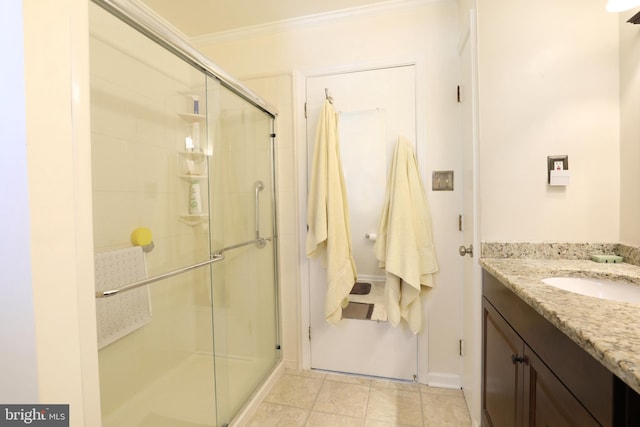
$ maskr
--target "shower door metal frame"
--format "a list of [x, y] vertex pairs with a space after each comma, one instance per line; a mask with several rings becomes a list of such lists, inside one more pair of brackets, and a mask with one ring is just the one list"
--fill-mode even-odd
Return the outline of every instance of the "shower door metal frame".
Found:
[[204, 73], [220, 81], [223, 86], [261, 110], [269, 114], [275, 119], [278, 113], [277, 109], [234, 78], [189, 44], [189, 41], [167, 27], [143, 5], [127, 0], [91, 0], [92, 2], [106, 10], [154, 41], [159, 44]]

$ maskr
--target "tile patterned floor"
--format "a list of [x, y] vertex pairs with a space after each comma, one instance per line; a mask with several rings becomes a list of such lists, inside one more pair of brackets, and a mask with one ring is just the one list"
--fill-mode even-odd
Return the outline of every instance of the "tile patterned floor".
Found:
[[461, 390], [454, 390], [428, 387], [423, 385], [309, 371], [285, 370], [263, 401], [249, 423], [249, 427], [392, 427], [470, 427], [471, 422]]

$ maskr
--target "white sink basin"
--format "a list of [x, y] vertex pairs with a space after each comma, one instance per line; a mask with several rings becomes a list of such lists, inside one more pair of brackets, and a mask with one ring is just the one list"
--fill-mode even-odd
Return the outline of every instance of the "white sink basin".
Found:
[[640, 285], [636, 285], [623, 282], [591, 278], [557, 277], [542, 278], [543, 283], [571, 292], [583, 295], [604, 299], [625, 302], [640, 304]]

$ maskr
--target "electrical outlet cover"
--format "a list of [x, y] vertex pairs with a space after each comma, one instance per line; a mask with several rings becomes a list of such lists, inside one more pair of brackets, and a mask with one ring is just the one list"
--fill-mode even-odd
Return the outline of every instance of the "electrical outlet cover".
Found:
[[453, 171], [433, 171], [432, 176], [432, 191], [453, 191], [454, 187], [454, 183], [453, 179], [454, 175]]

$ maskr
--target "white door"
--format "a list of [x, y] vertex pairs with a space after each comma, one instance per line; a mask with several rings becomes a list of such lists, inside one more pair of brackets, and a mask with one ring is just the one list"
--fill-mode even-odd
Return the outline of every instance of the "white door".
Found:
[[477, 85], [475, 63], [476, 42], [475, 9], [470, 12], [470, 35], [461, 54], [462, 79], [461, 84], [461, 99], [462, 115], [461, 119], [463, 163], [463, 199], [464, 235], [463, 240], [466, 247], [473, 243], [473, 257], [466, 256], [463, 265], [463, 340], [464, 344], [463, 359], [463, 389], [470, 414], [474, 421], [474, 425], [480, 425], [480, 386], [481, 364], [480, 360], [481, 338], [481, 304], [480, 267], [478, 263], [480, 252], [477, 224], [476, 206], [477, 166], [476, 168], [478, 131], [477, 126]]
[[[382, 314], [384, 272], [377, 265], [374, 253], [374, 240], [365, 236], [376, 233], [384, 199], [387, 173], [397, 138], [402, 135], [416, 144], [416, 71], [413, 65], [396, 67], [311, 77], [306, 78], [307, 126], [308, 156], [312, 156], [319, 113], [325, 98], [325, 88], [334, 100], [334, 107], [339, 113], [341, 154], [349, 205], [354, 256], [358, 273], [358, 281], [371, 284], [371, 291], [366, 296], [358, 295], [351, 298], [373, 304], [372, 319]], [[311, 259], [309, 263], [310, 360], [311, 368], [408, 380], [413, 380], [417, 374], [418, 339], [403, 323], [396, 329], [385, 321], [344, 318], [334, 327], [325, 320], [323, 308], [326, 288], [326, 273], [319, 260]], [[309, 157], [307, 171], [311, 172]]]

